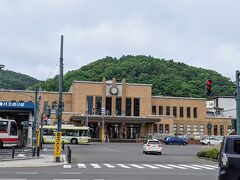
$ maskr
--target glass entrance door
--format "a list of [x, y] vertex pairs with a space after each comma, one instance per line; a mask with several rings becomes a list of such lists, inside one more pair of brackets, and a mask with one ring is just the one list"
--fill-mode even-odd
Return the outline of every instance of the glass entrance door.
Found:
[[139, 138], [140, 130], [140, 125], [138, 124], [128, 124], [127, 127], [127, 139], [134, 139]]
[[109, 138], [118, 139], [119, 139], [119, 135], [120, 125], [118, 124], [107, 124], [107, 132], [106, 133], [108, 134]]

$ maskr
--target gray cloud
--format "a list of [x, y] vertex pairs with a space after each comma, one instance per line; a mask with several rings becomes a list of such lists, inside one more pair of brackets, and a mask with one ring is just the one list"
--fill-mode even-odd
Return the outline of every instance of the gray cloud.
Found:
[[[46, 80], [54, 68], [59, 59], [60, 34], [64, 34], [64, 72], [80, 68], [80, 67], [105, 56], [111, 56], [118, 57], [129, 54], [135, 55], [137, 54], [150, 55], [160, 58], [173, 59], [191, 65], [215, 70], [228, 77], [234, 79], [235, 74], [235, 70], [240, 69], [239, 61], [240, 57], [240, 35], [239, 37], [240, 23], [238, 20], [240, 17], [240, 2], [236, 0], [231, 0], [227, 1], [221, 0], [201, 1], [203, 0], [174, 0], [170, 1], [158, 0], [147, 1], [145, 0], [120, 0], [122, 1], [108, 0], [101, 1], [97, 0], [45, 0], [37, 1], [23, 0], [19, 1], [15, 0], [10, 1], [6, 0], [0, 0], [0, 20], [1, 24], [0, 33], [0, 63], [6, 64], [6, 69], [27, 74], [41, 80]], [[58, 74], [58, 68], [56, 68], [52, 76]]]

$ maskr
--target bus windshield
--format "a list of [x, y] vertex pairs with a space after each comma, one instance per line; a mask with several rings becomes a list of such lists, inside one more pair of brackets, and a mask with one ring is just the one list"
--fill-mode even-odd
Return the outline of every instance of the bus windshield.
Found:
[[0, 121], [0, 131], [7, 131], [8, 129], [8, 121]]

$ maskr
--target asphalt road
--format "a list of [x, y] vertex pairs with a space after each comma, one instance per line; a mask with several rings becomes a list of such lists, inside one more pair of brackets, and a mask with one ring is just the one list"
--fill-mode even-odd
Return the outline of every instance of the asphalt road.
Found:
[[[217, 179], [217, 163], [196, 158], [195, 154], [203, 147], [200, 145], [190, 145], [184, 146], [174, 145], [168, 146], [164, 145], [162, 155], [158, 155], [142, 154], [142, 144], [126, 143], [107, 143], [103, 144], [99, 143], [95, 143], [90, 145], [71, 145], [72, 153], [72, 161], [74, 162], [69, 165], [51, 167], [31, 168], [10, 168], [0, 169], [0, 180], [28, 180], [32, 179], [37, 180], [54, 180], [62, 179], [69, 180], [146, 180], [213, 180]], [[45, 145], [46, 148], [44, 153], [52, 153], [53, 149], [51, 145]]]

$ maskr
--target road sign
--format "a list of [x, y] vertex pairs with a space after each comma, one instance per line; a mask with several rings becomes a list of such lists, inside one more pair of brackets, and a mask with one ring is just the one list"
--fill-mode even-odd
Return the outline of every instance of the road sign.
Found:
[[60, 158], [61, 152], [61, 146], [62, 136], [62, 132], [56, 132], [55, 136], [55, 140], [54, 153], [54, 157], [57, 158], [57, 157]]

